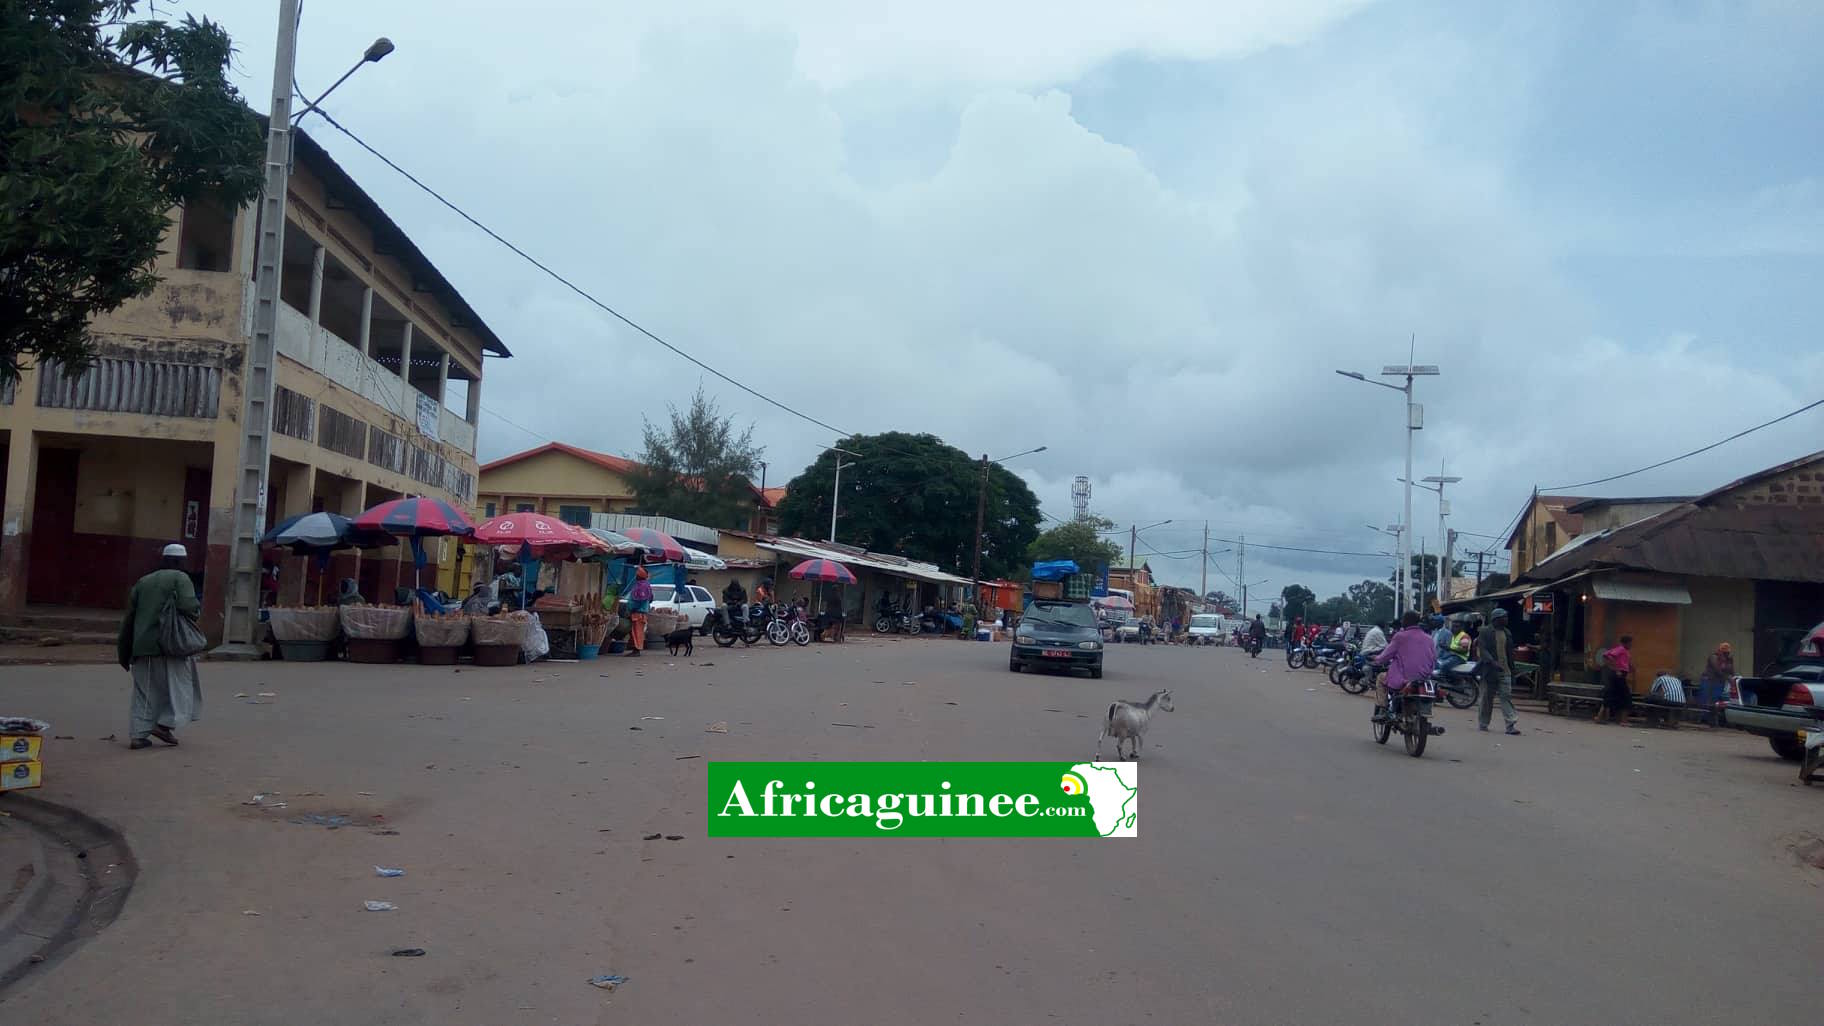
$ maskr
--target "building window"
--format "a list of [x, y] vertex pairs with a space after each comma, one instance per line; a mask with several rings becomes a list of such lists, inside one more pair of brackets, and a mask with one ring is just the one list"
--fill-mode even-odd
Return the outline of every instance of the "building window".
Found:
[[592, 515], [589, 505], [559, 505], [559, 519], [570, 524], [586, 528], [592, 524]]
[[231, 271], [234, 219], [220, 204], [205, 200], [197, 200], [186, 205], [181, 214], [178, 248], [178, 265], [180, 269], [220, 272]]
[[1555, 551], [1557, 547], [1557, 528], [1555, 523], [1547, 523], [1545, 526], [1545, 549], [1547, 553]]
[[534, 504], [530, 503], [520, 503], [515, 506], [515, 511], [519, 513], [531, 513], [536, 512]]
[[484, 507], [484, 518], [490, 518], [496, 517], [496, 504], [492, 502], [487, 502]]

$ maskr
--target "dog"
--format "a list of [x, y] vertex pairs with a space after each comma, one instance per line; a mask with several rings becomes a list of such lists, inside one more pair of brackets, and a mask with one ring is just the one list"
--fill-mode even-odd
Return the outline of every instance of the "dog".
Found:
[[681, 649], [683, 655], [688, 657], [694, 654], [693, 629], [686, 626], [664, 636], [664, 641], [670, 654], [674, 657], [678, 656]]

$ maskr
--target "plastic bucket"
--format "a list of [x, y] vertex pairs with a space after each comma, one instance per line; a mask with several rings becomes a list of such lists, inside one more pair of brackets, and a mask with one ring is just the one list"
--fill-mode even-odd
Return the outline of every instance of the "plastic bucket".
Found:
[[608, 653], [612, 655], [625, 653], [626, 645], [624, 641], [620, 640], [613, 640], [608, 643]]
[[601, 645], [582, 644], [577, 645], [577, 658], [580, 660], [589, 660], [597, 658], [600, 652]]

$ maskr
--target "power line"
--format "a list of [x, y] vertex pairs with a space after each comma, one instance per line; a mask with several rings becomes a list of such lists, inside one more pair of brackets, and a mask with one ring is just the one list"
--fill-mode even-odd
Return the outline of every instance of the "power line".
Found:
[[1824, 406], [1824, 399], [1820, 399], [1783, 415], [1736, 433], [1718, 441], [1683, 454], [1631, 471], [1581, 483], [1555, 486], [1544, 490], [1551, 492], [1559, 492], [1611, 482], [1663, 467], [1676, 462], [1707, 452], [1752, 433], [1794, 417], [1820, 406]]
[[647, 338], [703, 370], [756, 398], [798, 418], [830, 431], [840, 438], [851, 434], [781, 402], [736, 379], [678, 347], [607, 304], [554, 270], [472, 216], [408, 171], [367, 143], [320, 108], [312, 111], [372, 156], [405, 178], [445, 207], [583, 299]]

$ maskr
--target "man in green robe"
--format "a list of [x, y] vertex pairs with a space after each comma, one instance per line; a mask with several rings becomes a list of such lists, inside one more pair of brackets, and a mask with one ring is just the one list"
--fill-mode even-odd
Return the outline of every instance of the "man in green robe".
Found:
[[160, 567], [144, 576], [131, 589], [117, 644], [120, 666], [132, 672], [133, 690], [130, 714], [130, 749], [149, 748], [151, 736], [172, 747], [179, 743], [174, 730], [200, 718], [201, 695], [195, 660], [192, 656], [166, 656], [160, 644], [161, 617], [169, 603], [177, 614], [194, 620], [201, 610], [193, 582], [183, 568], [188, 554], [181, 543], [164, 547]]

